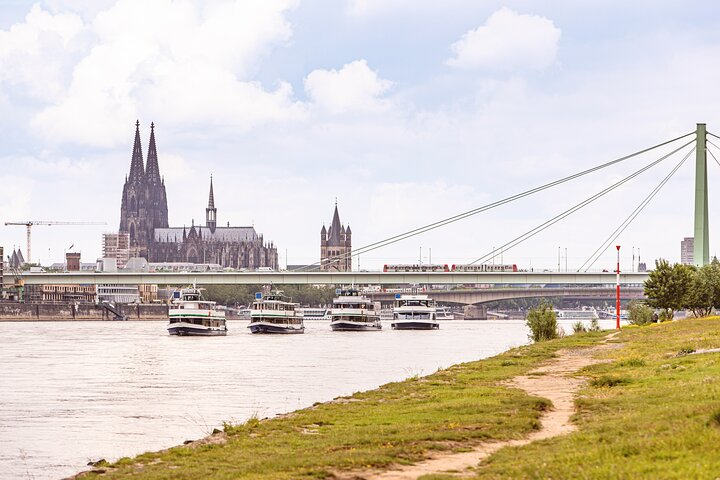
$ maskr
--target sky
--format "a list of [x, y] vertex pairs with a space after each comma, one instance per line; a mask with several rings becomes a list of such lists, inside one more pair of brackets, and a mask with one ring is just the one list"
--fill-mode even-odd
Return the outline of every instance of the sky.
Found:
[[[329, 0], [192, 1], [188, 0], [0, 0], [0, 223], [29, 220], [107, 222], [97, 226], [34, 226], [32, 261], [60, 262], [71, 245], [89, 263], [101, 255], [101, 233], [118, 230], [123, 181], [129, 171], [136, 118], [140, 123], [144, 153], [154, 121], [160, 169], [165, 178], [171, 227], [203, 223], [212, 173], [219, 224], [251, 225], [277, 246], [281, 265], [318, 262], [320, 228], [330, 223], [336, 200], [343, 223], [352, 227], [355, 248], [464, 212], [691, 132], [699, 122], [720, 135], [720, 33], [716, 25], [720, 3], [702, 1], [689, 8], [677, 1], [625, 1]], [[375, 269], [386, 263], [470, 263], [673, 150], [663, 147], [598, 172], [355, 258], [354, 268]], [[682, 150], [621, 187], [494, 259], [496, 263], [515, 263], [521, 268], [578, 269], [688, 152]], [[693, 154], [618, 239], [623, 263], [629, 270], [634, 253], [650, 264], [657, 257], [679, 262], [681, 238], [693, 235], [694, 158]], [[708, 158], [710, 198], [710, 253], [716, 255], [720, 229], [715, 190], [720, 164]], [[7, 250], [25, 246], [25, 227], [0, 225], [0, 244]], [[592, 269], [614, 268], [615, 248], [605, 248]], [[720, 149], [708, 147], [720, 159]]]

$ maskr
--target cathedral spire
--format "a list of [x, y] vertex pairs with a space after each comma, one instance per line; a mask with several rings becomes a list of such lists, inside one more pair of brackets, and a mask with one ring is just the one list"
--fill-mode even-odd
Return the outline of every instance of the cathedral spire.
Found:
[[214, 194], [213, 189], [212, 174], [210, 180], [210, 186], [208, 206], [206, 209], [206, 227], [209, 228], [211, 233], [215, 232], [217, 225], [217, 218], [216, 216], [217, 210], [214, 203]]
[[208, 208], [215, 208], [214, 201], [213, 185], [212, 178], [212, 174], [210, 177], [210, 184], [209, 199]]
[[134, 144], [129, 177], [131, 181], [141, 180], [144, 175], [144, 165], [139, 130], [139, 119], [136, 123], [136, 128]]
[[159, 172], [159, 168], [157, 154], [154, 130], [154, 123], [151, 123], [151, 131], [148, 151], [146, 175], [148, 183], [153, 184], [157, 184], [161, 183], [161, 177]]

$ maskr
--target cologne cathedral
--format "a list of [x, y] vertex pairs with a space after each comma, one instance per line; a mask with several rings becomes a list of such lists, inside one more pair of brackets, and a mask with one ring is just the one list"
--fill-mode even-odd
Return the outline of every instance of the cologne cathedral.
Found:
[[224, 267], [255, 270], [262, 267], [278, 270], [278, 256], [276, 247], [271, 243], [265, 243], [262, 235], [258, 235], [252, 226], [239, 227], [218, 226], [213, 187], [211, 178], [205, 225], [200, 227], [192, 221], [190, 227], [169, 227], [167, 200], [164, 178], [160, 175], [154, 131], [152, 123], [147, 159], [146, 163], [143, 159], [138, 122], [136, 128], [130, 171], [123, 188], [119, 233], [128, 234], [131, 256], [145, 257], [149, 262], [176, 262], [218, 264]]

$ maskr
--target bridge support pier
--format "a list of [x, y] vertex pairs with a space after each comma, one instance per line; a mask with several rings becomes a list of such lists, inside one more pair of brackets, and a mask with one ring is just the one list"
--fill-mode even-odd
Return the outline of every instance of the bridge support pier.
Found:
[[468, 305], [464, 307], [465, 320], [487, 320], [487, 307], [484, 305]]
[[701, 267], [709, 263], [709, 243], [708, 220], [708, 196], [707, 173], [706, 148], [706, 124], [698, 123], [696, 130], [696, 152], [695, 185], [694, 228], [694, 264]]

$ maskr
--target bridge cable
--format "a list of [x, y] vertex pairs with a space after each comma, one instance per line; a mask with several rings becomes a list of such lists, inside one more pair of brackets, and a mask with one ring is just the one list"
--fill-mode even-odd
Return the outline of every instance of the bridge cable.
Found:
[[[718, 160], [709, 148], [706, 147], [706, 151], [710, 154], [717, 164], [720, 165], [720, 161], [718, 161]], [[720, 147], [719, 147], [714, 143], [711, 141], [707, 140], [707, 143], [711, 144], [711, 145], [719, 150], [720, 150]]]
[[471, 265], [479, 262], [483, 262], [496, 255], [497, 251], [503, 252], [512, 248], [532, 237], [561, 220], [581, 209], [615, 189], [624, 184], [678, 152], [691, 144], [696, 140], [692, 140], [636, 171], [610, 186], [591, 196], [579, 203], [541, 224], [511, 240], [500, 247], [478, 258], [469, 264]]
[[695, 150], [694, 146], [669, 173], [643, 200], [635, 209], [610, 235], [590, 256], [577, 270], [579, 272], [587, 265], [584, 271], [587, 272], [601, 256], [604, 250], [614, 242], [634, 220], [650, 202], [662, 188], [685, 162]]
[[[682, 139], [695, 134], [694, 131], [683, 135], [602, 164], [531, 189], [456, 215], [414, 229], [358, 248], [350, 252], [327, 258], [329, 262], [342, 260], [372, 251], [446, 225], [522, 198], [605, 168]], [[320, 268], [322, 262], [316, 262], [308, 266], [315, 270]], [[306, 267], [299, 267], [291, 271], [308, 271]]]

